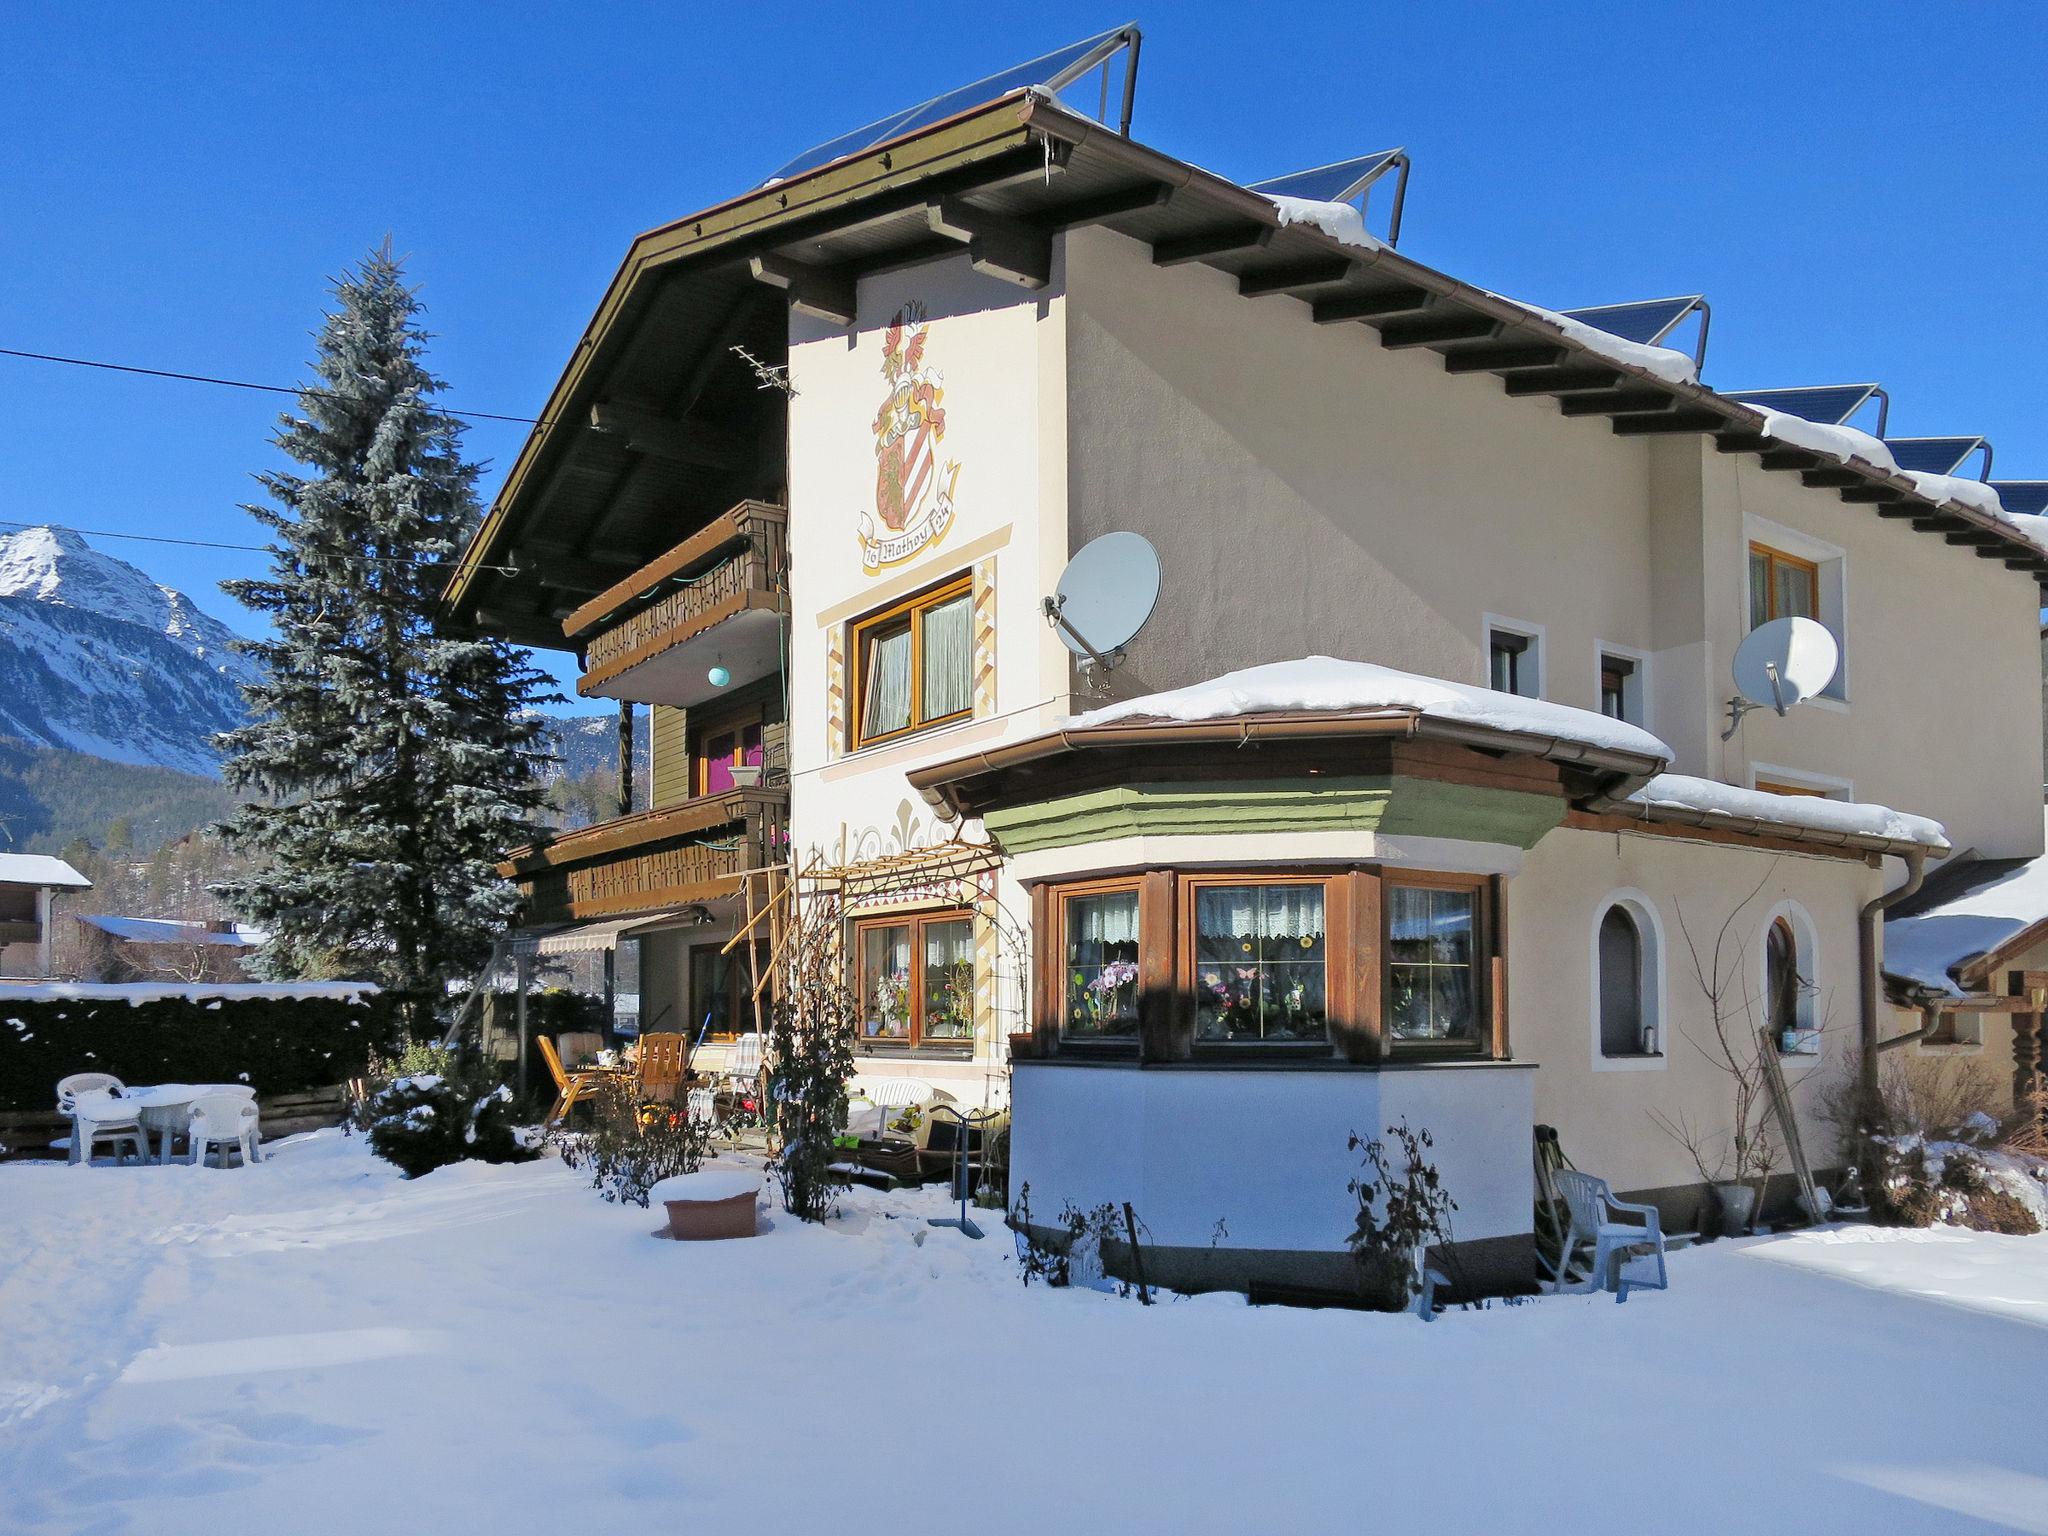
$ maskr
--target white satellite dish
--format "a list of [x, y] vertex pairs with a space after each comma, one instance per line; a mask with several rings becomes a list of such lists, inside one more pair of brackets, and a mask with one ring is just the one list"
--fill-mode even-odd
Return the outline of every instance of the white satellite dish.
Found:
[[1782, 717], [1793, 707], [1821, 693], [1833, 682], [1840, 665], [1840, 650], [1834, 635], [1821, 623], [1805, 617], [1785, 617], [1767, 622], [1751, 632], [1737, 649], [1732, 669], [1738, 696], [1730, 701], [1730, 725], [1725, 740], [1750, 709], [1769, 707]]
[[1106, 671], [1122, 660], [1122, 648], [1141, 631], [1155, 607], [1160, 585], [1160, 563], [1155, 548], [1140, 534], [1124, 531], [1100, 535], [1073, 555], [1058, 583], [1055, 595], [1043, 599], [1043, 611], [1069, 649]]

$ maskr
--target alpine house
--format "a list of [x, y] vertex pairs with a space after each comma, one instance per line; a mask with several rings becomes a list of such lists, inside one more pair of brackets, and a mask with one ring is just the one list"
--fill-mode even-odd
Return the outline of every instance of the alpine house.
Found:
[[[1697, 298], [1552, 314], [1438, 272], [1394, 247], [1407, 158], [1395, 152], [1245, 187], [1130, 136], [1137, 31], [1124, 28], [820, 146], [761, 183], [635, 240], [447, 592], [459, 621], [582, 658], [582, 694], [653, 705], [654, 808], [510, 854], [533, 934], [558, 948], [639, 936], [641, 1019], [739, 1033], [760, 950], [730, 943], [777, 888], [831, 894], [862, 1008], [860, 1071], [928, 1077], [970, 1102], [1010, 1095], [1013, 1173], [1039, 1211], [1131, 1201], [1151, 1231], [1153, 1279], [1185, 1284], [1332, 1283], [1353, 1215], [1349, 1137], [1403, 1122], [1432, 1134], [1467, 1272], [1512, 1285], [1531, 1273], [1534, 1127], [1556, 1126], [1574, 1162], [1690, 1224], [1731, 1122], [1713, 1019], [1752, 1042], [1767, 1029], [1814, 1166], [1837, 1166], [1817, 1087], [1925, 1028], [1918, 997], [1883, 993], [1884, 907], [1956, 847], [2007, 860], [2042, 852], [2039, 609], [2048, 553], [1981, 483], [1907, 472], [1878, 439], [1799, 399], [1749, 404], [1697, 381], [1708, 315]], [[1098, 663], [1048, 620], [1046, 605], [1075, 553], [1111, 531], [1143, 535], [1160, 567], [1150, 619]], [[1749, 630], [1789, 615], [1826, 625], [1841, 664], [1810, 704], [1730, 713], [1732, 656]], [[1377, 181], [1396, 217], [1370, 231], [1361, 197]]]

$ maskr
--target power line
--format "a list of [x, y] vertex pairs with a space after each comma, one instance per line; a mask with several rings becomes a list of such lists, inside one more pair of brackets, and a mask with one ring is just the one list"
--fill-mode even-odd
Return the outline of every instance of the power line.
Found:
[[[206, 384], [249, 391], [298, 396], [306, 395], [348, 402], [356, 398], [335, 391], [309, 386], [283, 386], [194, 373], [0, 347], [0, 356], [134, 375]], [[435, 406], [441, 414], [467, 419], [533, 425], [554, 425], [546, 419], [487, 412], [459, 410]]]
[[[85, 537], [124, 540], [176, 546], [272, 555], [279, 552], [272, 547], [78, 528], [62, 525], [0, 519], [0, 527], [27, 530], [42, 527], [58, 527]], [[459, 561], [428, 561], [399, 556], [377, 556], [361, 555], [356, 557], [371, 563], [399, 565], [432, 570], [451, 570], [457, 568]], [[503, 565], [488, 565], [477, 568], [501, 575], [514, 576], [520, 574], [519, 568]]]

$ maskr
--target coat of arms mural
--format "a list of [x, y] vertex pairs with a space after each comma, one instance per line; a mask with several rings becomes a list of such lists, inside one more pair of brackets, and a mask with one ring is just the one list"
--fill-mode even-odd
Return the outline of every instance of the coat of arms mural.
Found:
[[904, 562], [942, 538], [954, 521], [954, 496], [961, 465], [940, 455], [946, 432], [943, 378], [924, 361], [930, 331], [922, 304], [912, 302], [893, 317], [885, 333], [882, 369], [888, 392], [874, 422], [877, 467], [874, 510], [858, 514], [857, 527], [863, 566], [871, 573]]

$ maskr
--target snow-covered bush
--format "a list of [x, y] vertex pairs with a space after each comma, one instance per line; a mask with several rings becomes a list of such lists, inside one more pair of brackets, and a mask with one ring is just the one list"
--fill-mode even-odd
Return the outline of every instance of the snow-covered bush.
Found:
[[711, 1127], [691, 1120], [684, 1105], [655, 1101], [643, 1102], [631, 1082], [608, 1083], [592, 1101], [592, 1126], [587, 1132], [558, 1128], [549, 1137], [567, 1167], [591, 1171], [593, 1185], [607, 1201], [649, 1204], [648, 1190], [666, 1178], [697, 1172], [706, 1153]]
[[368, 1137], [372, 1150], [401, 1169], [409, 1177], [417, 1177], [444, 1165], [469, 1159], [495, 1163], [525, 1161], [538, 1155], [538, 1138], [514, 1123], [511, 1089], [466, 1079], [459, 1074], [425, 1074], [396, 1079], [369, 1100]]
[[1930, 1140], [1915, 1134], [1874, 1138], [1870, 1146], [1875, 1173], [1868, 1186], [1872, 1217], [1879, 1225], [1922, 1227], [1939, 1224], [2012, 1235], [2034, 1235], [2048, 1225], [2048, 1160], [1953, 1140]]

